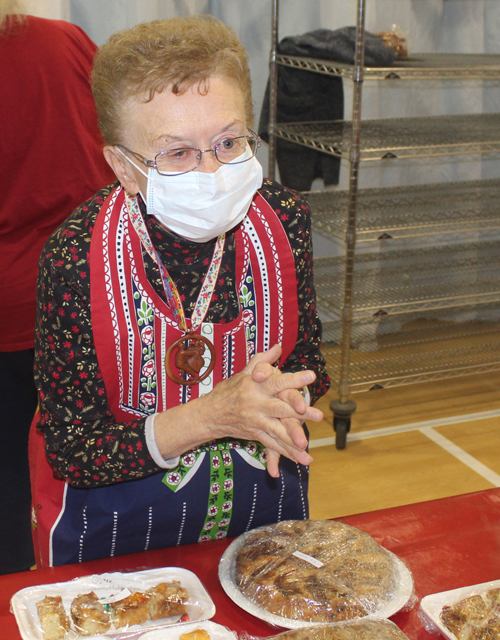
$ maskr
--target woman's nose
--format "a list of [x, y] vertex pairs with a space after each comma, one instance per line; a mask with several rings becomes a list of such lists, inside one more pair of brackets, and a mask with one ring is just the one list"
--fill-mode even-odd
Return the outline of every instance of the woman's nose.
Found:
[[197, 169], [198, 171], [208, 173], [213, 173], [218, 170], [221, 164], [217, 159], [213, 150], [209, 149], [201, 152], [202, 156], [200, 163]]

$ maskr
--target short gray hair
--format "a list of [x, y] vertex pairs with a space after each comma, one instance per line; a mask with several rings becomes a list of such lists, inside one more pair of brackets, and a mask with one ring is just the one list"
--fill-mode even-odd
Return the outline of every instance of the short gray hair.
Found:
[[185, 18], [175, 18], [136, 25], [130, 29], [117, 32], [97, 51], [92, 76], [92, 87], [102, 134], [106, 144], [113, 145], [123, 143], [123, 107], [130, 98], [135, 97], [147, 102], [153, 99], [155, 94], [169, 88], [177, 95], [196, 85], [202, 94], [207, 92], [211, 77], [219, 77], [231, 82], [240, 89], [244, 100], [247, 124], [251, 126], [252, 114], [251, 83], [247, 53], [233, 30], [214, 17], [207, 15], [192, 15]]

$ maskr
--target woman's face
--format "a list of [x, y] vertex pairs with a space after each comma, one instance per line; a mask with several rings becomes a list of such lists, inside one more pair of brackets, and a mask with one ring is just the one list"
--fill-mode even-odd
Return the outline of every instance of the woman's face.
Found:
[[[241, 91], [233, 84], [221, 78], [212, 77], [209, 82], [209, 91], [204, 95], [199, 93], [197, 84], [178, 96], [168, 89], [156, 94], [150, 102], [145, 103], [135, 99], [131, 100], [124, 109], [124, 120], [125, 124], [124, 145], [148, 159], [154, 159], [158, 153], [178, 148], [194, 147], [204, 150], [211, 148], [227, 136], [235, 137], [248, 134], [243, 97]], [[133, 193], [141, 192], [146, 193], [147, 179], [129, 163], [126, 163], [128, 172], [137, 184], [137, 189], [132, 188], [119, 177], [124, 187]], [[214, 172], [221, 166], [211, 153], [205, 153], [197, 171]], [[147, 167], [142, 167], [147, 173]]]

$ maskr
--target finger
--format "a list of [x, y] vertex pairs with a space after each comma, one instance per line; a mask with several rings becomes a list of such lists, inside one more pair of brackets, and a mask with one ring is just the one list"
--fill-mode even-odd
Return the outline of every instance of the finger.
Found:
[[281, 421], [282, 425], [284, 426], [290, 439], [294, 446], [301, 450], [306, 450], [308, 445], [308, 441], [302, 423], [297, 420], [293, 419], [285, 419]]
[[279, 470], [279, 466], [280, 454], [272, 449], [266, 448], [267, 464], [267, 468], [268, 472], [271, 477], [278, 478], [280, 474]]
[[[289, 453], [298, 453], [305, 450], [307, 446], [307, 440], [303, 441], [296, 434], [294, 428], [298, 421], [295, 421], [295, 424], [284, 420], [270, 420], [268, 419], [264, 428], [261, 427], [258, 432], [258, 436], [261, 442], [267, 446], [274, 449], [280, 453], [288, 452]], [[298, 440], [299, 444], [294, 443], [292, 435]]]
[[[293, 459], [297, 456], [304, 452], [307, 447], [307, 440], [300, 424], [300, 429], [304, 435], [303, 439], [295, 430], [295, 426], [299, 426], [299, 422], [295, 420], [295, 423], [268, 419], [265, 424], [257, 429], [253, 437], [258, 439], [263, 445], [274, 450], [279, 453]], [[294, 438], [299, 442], [298, 446], [293, 439]]]
[[302, 451], [298, 453], [283, 453], [283, 455], [288, 458], [294, 462], [301, 464], [305, 466], [309, 466], [313, 461], [313, 459], [307, 451]]
[[282, 455], [290, 459], [295, 460], [296, 456], [300, 456], [301, 453], [305, 453], [297, 449], [293, 450], [280, 443], [280, 441], [274, 439], [267, 433], [263, 432], [257, 439], [266, 447], [266, 449], [275, 451], [278, 455]]
[[304, 413], [299, 413], [287, 402], [274, 395], [273, 397], [267, 399], [260, 404], [263, 413], [270, 418], [276, 418], [280, 419], [293, 418], [297, 419], [301, 422], [308, 420], [315, 422], [321, 422], [323, 419], [323, 413], [318, 409], [314, 407], [306, 406]]
[[286, 389], [299, 389], [312, 383], [316, 378], [316, 374], [311, 370], [305, 370], [278, 376], [270, 376], [263, 385], [263, 391], [272, 395], [274, 395]]
[[261, 433], [258, 439], [268, 448], [292, 460], [308, 466], [312, 462], [312, 458], [306, 450], [308, 445], [308, 441], [303, 428], [302, 423], [296, 420], [283, 420], [278, 422], [278, 427], [274, 424], [265, 432]]
[[315, 407], [308, 406], [306, 412], [302, 416], [302, 420], [304, 421], [321, 422], [324, 418], [323, 412]]
[[286, 402], [294, 409], [297, 413], [302, 415], [306, 413], [308, 407], [302, 394], [299, 390], [295, 389], [286, 389], [277, 393], [277, 397]]
[[273, 441], [270, 437], [259, 439], [259, 441], [268, 449], [270, 449], [283, 456], [293, 461], [307, 466], [312, 463], [313, 459], [307, 451], [294, 448], [290, 448], [280, 445], [277, 441]]
[[266, 362], [258, 362], [252, 372], [252, 379], [256, 382], [264, 382], [272, 375], [276, 374], [281, 375], [282, 372], [276, 367]]
[[250, 360], [246, 366], [243, 370], [244, 373], [251, 373], [255, 367], [259, 362], [266, 362], [272, 364], [277, 361], [280, 357], [282, 352], [282, 348], [278, 343], [270, 349], [266, 351], [255, 354]]

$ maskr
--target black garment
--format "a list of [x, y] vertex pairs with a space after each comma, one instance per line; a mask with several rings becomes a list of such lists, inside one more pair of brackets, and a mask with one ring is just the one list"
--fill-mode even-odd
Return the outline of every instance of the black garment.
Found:
[[[333, 31], [328, 29], [318, 29], [299, 36], [285, 37], [278, 46], [278, 53], [285, 55], [293, 55], [305, 57], [312, 57], [351, 64], [355, 63], [356, 27], [348, 26]], [[381, 67], [392, 66], [396, 58], [396, 54], [384, 44], [381, 36], [365, 31], [364, 56], [364, 65], [370, 67]]]
[[[320, 74], [284, 66], [278, 66], [278, 94], [277, 121], [282, 123], [342, 120], [344, 116], [344, 99], [342, 78]], [[340, 158], [295, 144], [279, 138], [276, 145], [276, 152], [281, 184], [300, 191], [310, 190], [314, 178], [323, 178], [325, 185], [339, 184]], [[278, 54], [318, 58], [353, 64], [355, 60], [356, 27], [345, 27], [335, 31], [320, 29], [302, 35], [284, 38], [278, 45]], [[396, 55], [384, 45], [381, 37], [365, 31], [365, 66], [392, 66]], [[268, 82], [260, 117], [259, 134], [264, 141], [268, 142], [269, 106], [269, 82]]]
[[[280, 66], [278, 70], [278, 100], [277, 121], [282, 123], [333, 120], [343, 120], [343, 87], [341, 78], [317, 74], [297, 69]], [[276, 156], [280, 173], [280, 181], [283, 185], [298, 191], [306, 191], [310, 189], [314, 178], [323, 178], [325, 185], [339, 184], [340, 158], [278, 138], [276, 142]], [[264, 141], [268, 142], [269, 100], [269, 82], [268, 82], [260, 119], [259, 134]]]
[[28, 439], [30, 426], [37, 406], [37, 396], [33, 376], [33, 363], [34, 349], [10, 352], [0, 352], [0, 405], [2, 409], [0, 420], [0, 435], [3, 452], [0, 472], [0, 574], [14, 573], [27, 570], [35, 564], [31, 531], [31, 497], [28, 458]]

